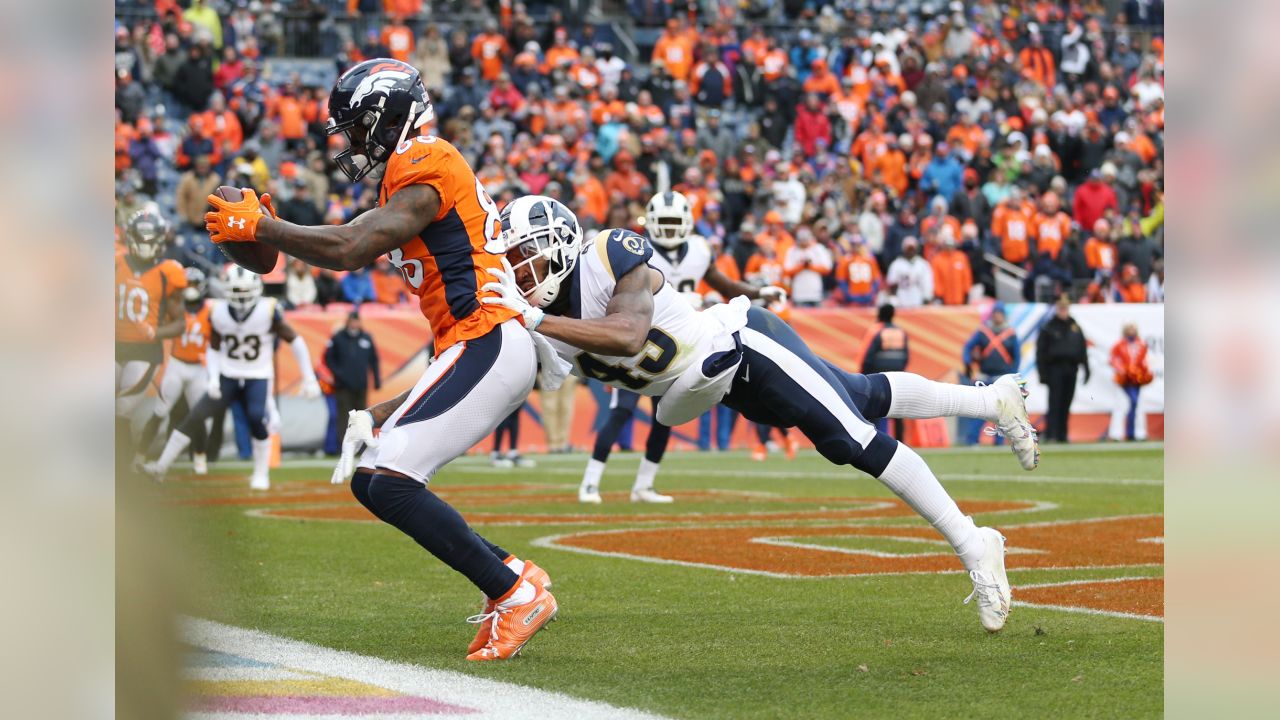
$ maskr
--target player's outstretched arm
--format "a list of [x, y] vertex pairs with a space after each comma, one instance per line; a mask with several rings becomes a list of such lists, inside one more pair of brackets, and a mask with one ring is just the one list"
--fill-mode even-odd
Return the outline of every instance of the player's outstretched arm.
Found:
[[406, 402], [412, 389], [409, 389], [392, 399], [373, 405], [366, 410], [372, 417], [372, 427], [381, 427], [398, 408]]
[[155, 339], [160, 340], [181, 336], [185, 331], [185, 319], [183, 310], [180, 302], [171, 298], [165, 300], [161, 317], [161, 323], [155, 333]]
[[[435, 217], [439, 210], [441, 201], [439, 194], [433, 187], [423, 184], [414, 184], [403, 188], [391, 196], [385, 205], [372, 209], [343, 225], [303, 226], [266, 216], [257, 217], [256, 229], [248, 239], [266, 243], [291, 256], [320, 267], [333, 270], [355, 270], [369, 265], [380, 256], [403, 245], [419, 234]], [[220, 208], [225, 201], [210, 195], [210, 202]], [[245, 201], [249, 200], [250, 193], [246, 192]]]
[[655, 283], [661, 288], [661, 276], [643, 263], [617, 280], [613, 296], [606, 308], [606, 316], [596, 319], [576, 319], [546, 315], [537, 329], [540, 333], [590, 353], [613, 356], [632, 356], [642, 351], [652, 324]]
[[771, 302], [785, 298], [785, 290], [774, 286], [757, 287], [741, 281], [736, 281], [728, 277], [713, 264], [708, 269], [703, 278], [711, 288], [723, 297], [727, 299], [742, 295], [752, 300], [760, 299]]
[[275, 318], [273, 322], [273, 331], [283, 340], [288, 343], [298, 365], [303, 384], [300, 392], [304, 397], [311, 398], [319, 397], [321, 393], [310, 358], [309, 349], [305, 341], [288, 322], [284, 320], [281, 311], [277, 308]]

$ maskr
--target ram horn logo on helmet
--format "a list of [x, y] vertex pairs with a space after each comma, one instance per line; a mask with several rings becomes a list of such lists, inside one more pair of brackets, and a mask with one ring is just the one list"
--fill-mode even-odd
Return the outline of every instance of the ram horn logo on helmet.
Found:
[[349, 107], [356, 108], [364, 98], [376, 91], [389, 91], [397, 81], [409, 79], [410, 74], [401, 70], [382, 70], [372, 73], [363, 78], [352, 95]]

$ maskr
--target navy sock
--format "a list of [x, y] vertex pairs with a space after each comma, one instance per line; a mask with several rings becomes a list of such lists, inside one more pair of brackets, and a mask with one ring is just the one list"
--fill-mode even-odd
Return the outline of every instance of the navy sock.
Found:
[[519, 577], [499, 559], [491, 549], [496, 547], [485, 542], [467, 524], [458, 512], [416, 480], [377, 474], [371, 479], [368, 489], [370, 503], [379, 517], [411, 537], [420, 545], [452, 568], [465, 576], [489, 598], [494, 599], [504, 596], [519, 583]]
[[593, 451], [592, 458], [601, 462], [607, 462], [613, 446], [621, 432], [622, 429], [633, 413], [630, 409], [616, 408], [611, 410], [605, 424], [598, 433]]
[[668, 444], [671, 428], [660, 423], [655, 420], [651, 423], [646, 445], [645, 458], [651, 462], [660, 464]]

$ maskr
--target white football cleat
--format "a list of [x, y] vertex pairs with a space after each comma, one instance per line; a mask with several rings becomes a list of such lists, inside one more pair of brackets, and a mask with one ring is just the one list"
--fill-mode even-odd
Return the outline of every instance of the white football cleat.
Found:
[[602, 504], [602, 498], [599, 492], [599, 486], [585, 483], [580, 486], [578, 493], [578, 499], [580, 503], [587, 504]]
[[532, 459], [517, 453], [513, 455], [509, 455], [508, 459], [515, 467], [527, 469], [536, 467], [537, 463]]
[[999, 433], [1007, 438], [1014, 453], [1024, 470], [1033, 470], [1038, 466], [1039, 458], [1038, 435], [1028, 416], [1025, 400], [1028, 394], [1025, 381], [1020, 375], [1008, 374], [997, 379], [991, 386], [997, 395], [998, 429]]
[[270, 489], [270, 483], [268, 475], [254, 475], [250, 477], [250, 489], [257, 491], [266, 491]]
[[979, 563], [979, 567], [969, 573], [974, 588], [972, 592], [963, 602], [967, 604], [976, 597], [981, 624], [989, 632], [997, 632], [1003, 628], [1010, 610], [1012, 598], [1004, 563], [1005, 549], [1005, 538], [994, 528], [982, 527], [977, 530], [982, 534], [986, 547], [986, 551]]
[[199, 476], [208, 475], [208, 468], [207, 455], [203, 453], [195, 453], [193, 456], [193, 470], [195, 475]]
[[495, 453], [491, 455], [491, 465], [496, 468], [512, 468], [515, 466], [514, 462], [510, 459]]
[[141, 469], [144, 474], [157, 483], [162, 483], [165, 481], [166, 471], [160, 465], [158, 461], [152, 461], [144, 464]]
[[657, 492], [652, 488], [646, 488], [642, 489], [633, 489], [631, 493], [631, 502], [662, 504], [673, 503], [675, 499], [671, 496], [663, 495]]

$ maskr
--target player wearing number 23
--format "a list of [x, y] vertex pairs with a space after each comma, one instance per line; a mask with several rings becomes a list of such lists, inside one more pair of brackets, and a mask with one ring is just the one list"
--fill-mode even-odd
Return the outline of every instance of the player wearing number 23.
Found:
[[319, 397], [320, 392], [306, 343], [287, 322], [274, 299], [262, 297], [261, 277], [239, 266], [231, 266], [222, 278], [226, 299], [212, 301], [208, 315], [211, 330], [206, 358], [206, 396], [195, 405], [181, 425], [172, 432], [158, 460], [145, 466], [147, 473], [161, 481], [169, 467], [203, 431], [205, 421], [232, 403], [240, 405], [247, 417], [252, 438], [253, 470], [250, 480], [251, 489], [264, 490], [269, 488], [268, 468], [270, 453], [268, 400], [274, 380], [274, 352], [277, 338], [289, 343], [303, 378], [301, 394], [309, 399]]
[[[260, 241], [316, 266], [346, 271], [367, 266], [384, 253], [401, 270], [434, 334], [436, 357], [410, 391], [386, 403], [350, 413], [342, 462], [333, 477], [337, 483], [351, 476], [352, 494], [374, 515], [402, 531], [483, 591], [485, 612], [473, 618], [480, 627], [466, 655], [470, 660], [501, 660], [515, 655], [528, 639], [556, 615], [557, 606], [544, 571], [514, 559], [506, 551], [476, 534], [456, 511], [425, 486], [440, 468], [472, 447], [524, 402], [534, 383], [537, 365], [533, 339], [516, 310], [481, 302], [496, 295], [482, 288], [503, 260], [486, 247], [499, 236], [499, 212], [458, 150], [429, 132], [435, 113], [418, 71], [406, 63], [384, 57], [359, 63], [340, 75], [329, 96], [329, 135], [344, 135], [348, 146], [333, 159], [354, 183], [366, 177], [379, 180], [379, 205], [346, 225], [304, 227], [274, 218], [269, 206], [248, 189], [238, 203], [211, 196], [206, 225], [214, 243]], [[357, 464], [351, 442], [368, 447]], [[372, 428], [382, 427], [375, 441]]]

